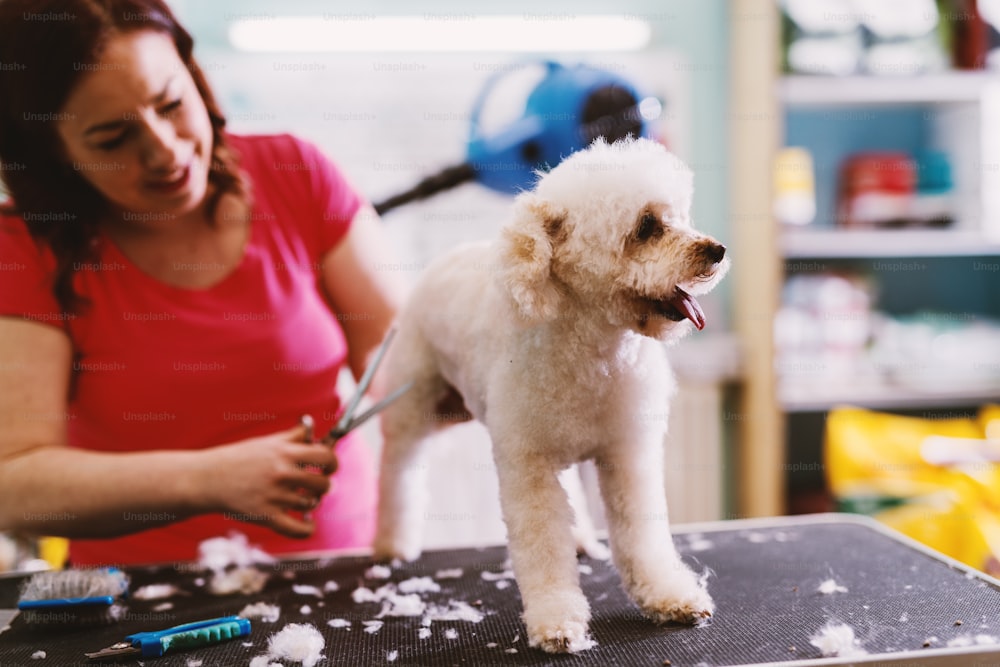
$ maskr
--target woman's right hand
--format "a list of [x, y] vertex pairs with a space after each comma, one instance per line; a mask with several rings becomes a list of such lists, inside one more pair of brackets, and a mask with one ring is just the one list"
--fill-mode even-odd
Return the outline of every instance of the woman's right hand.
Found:
[[205, 450], [210, 466], [201, 482], [206, 506], [212, 511], [222, 512], [228, 518], [265, 525], [286, 536], [304, 538], [312, 534], [315, 527], [308, 511], [314, 508], [330, 487], [329, 475], [337, 468], [337, 458], [328, 445], [306, 443], [307, 428], [301, 424], [291, 429]]

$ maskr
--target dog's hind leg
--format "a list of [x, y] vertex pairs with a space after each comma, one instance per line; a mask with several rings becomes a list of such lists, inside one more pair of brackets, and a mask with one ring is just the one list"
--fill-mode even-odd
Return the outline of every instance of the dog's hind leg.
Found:
[[644, 448], [624, 446], [611, 448], [614, 453], [597, 461], [601, 491], [605, 504], [612, 555], [625, 589], [646, 615], [658, 622], [698, 623], [710, 617], [715, 609], [712, 599], [694, 573], [681, 559], [672, 542], [667, 515], [662, 458], [658, 444]]
[[[501, 503], [508, 535], [509, 551], [516, 579], [524, 605], [524, 620], [527, 627], [529, 644], [551, 653], [572, 653], [590, 648], [595, 644], [588, 635], [589, 606], [580, 588], [575, 545], [572, 534], [573, 513], [564, 490], [560, 483], [557, 469], [543, 461], [526, 461], [520, 457], [515, 461], [504, 461], [498, 457], [497, 464]], [[510, 451], [501, 443], [494, 451]]]
[[379, 497], [373, 553], [377, 560], [403, 559], [411, 561], [420, 555], [425, 512], [429, 497], [427, 464], [422, 455], [429, 438], [443, 423], [437, 418], [438, 405], [449, 388], [437, 372], [425, 342], [418, 335], [408, 335], [412, 330], [401, 329], [394, 348], [387, 360], [386, 379], [391, 387], [412, 381], [411, 388], [381, 413], [381, 428], [383, 439], [379, 484]]

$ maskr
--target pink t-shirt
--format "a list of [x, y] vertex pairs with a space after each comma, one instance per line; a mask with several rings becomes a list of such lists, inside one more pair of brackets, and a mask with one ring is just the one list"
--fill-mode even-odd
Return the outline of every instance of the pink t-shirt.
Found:
[[[310, 144], [287, 136], [232, 136], [228, 138], [252, 184], [252, 227], [242, 262], [222, 280], [206, 290], [170, 286], [140, 271], [107, 236], [100, 237], [96, 260], [80, 267], [75, 276], [77, 292], [91, 300], [91, 309], [72, 319], [63, 318], [49, 287], [54, 261], [48, 250], [40, 251], [19, 218], [0, 218], [0, 294], [0, 314], [28, 318], [69, 329], [75, 346], [76, 388], [66, 415], [71, 447], [104, 451], [199, 449], [292, 428], [304, 412], [314, 416], [319, 434], [331, 427], [340, 403], [335, 393], [336, 378], [346, 359], [346, 342], [337, 318], [324, 299], [318, 282], [320, 258], [342, 239], [362, 201], [335, 166]], [[137, 563], [194, 559], [200, 541], [238, 530], [269, 553], [367, 546], [372, 538], [375, 497], [375, 468], [370, 452], [358, 437], [349, 437], [338, 444], [339, 465], [331, 490], [313, 512], [316, 533], [306, 540], [287, 539], [264, 527], [221, 515], [205, 515], [115, 539], [71, 541], [70, 559], [75, 564]], [[147, 471], [149, 485], [157, 484], [158, 470]], [[218, 475], [240, 475], [239, 468], [218, 471]]]

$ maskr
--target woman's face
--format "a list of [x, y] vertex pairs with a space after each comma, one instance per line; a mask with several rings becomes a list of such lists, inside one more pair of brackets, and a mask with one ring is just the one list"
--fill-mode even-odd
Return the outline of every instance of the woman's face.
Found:
[[66, 102], [57, 121], [66, 156], [75, 170], [108, 200], [126, 213], [146, 214], [155, 213], [163, 217], [137, 216], [135, 220], [167, 220], [196, 209], [205, 199], [212, 151], [212, 128], [206, 108], [189, 71], [180, 58], [172, 39], [164, 33], [145, 30], [115, 35], [111, 38], [97, 63], [79, 64], [85, 70]]

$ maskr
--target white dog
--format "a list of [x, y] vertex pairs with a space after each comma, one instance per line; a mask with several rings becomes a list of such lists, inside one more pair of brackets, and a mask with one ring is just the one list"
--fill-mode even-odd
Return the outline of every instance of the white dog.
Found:
[[413, 388], [382, 415], [384, 443], [375, 557], [411, 559], [418, 557], [426, 491], [420, 453], [427, 437], [448, 421], [460, 420], [466, 410], [486, 425], [491, 437], [514, 574], [522, 596], [529, 644], [554, 653], [579, 651], [593, 646], [588, 630], [590, 610], [579, 584], [571, 505], [558, 478], [561, 472], [579, 461], [594, 459], [608, 519], [611, 551], [627, 593], [656, 622], [696, 623], [712, 615], [714, 605], [703, 585], [676, 553], [669, 530], [664, 485], [664, 415], [675, 384], [662, 345], [704, 325], [703, 312], [693, 296], [709, 291], [729, 268], [724, 246], [691, 228], [692, 174], [683, 162], [653, 140], [637, 139], [608, 144], [601, 141], [567, 158], [515, 201], [513, 217], [498, 242], [464, 245], [429, 265], [398, 320], [398, 333], [384, 369], [384, 387], [414, 381]]

